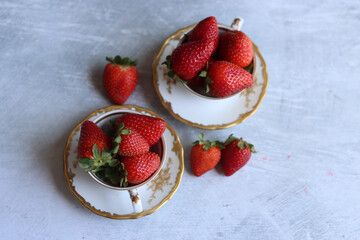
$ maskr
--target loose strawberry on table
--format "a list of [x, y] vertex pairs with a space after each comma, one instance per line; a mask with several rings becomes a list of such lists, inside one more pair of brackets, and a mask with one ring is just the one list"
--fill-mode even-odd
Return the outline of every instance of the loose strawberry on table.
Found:
[[219, 42], [218, 52], [220, 60], [225, 60], [237, 65], [243, 68], [247, 67], [251, 62], [253, 58], [253, 48], [251, 40], [247, 36], [246, 34], [241, 31], [233, 30], [235, 31], [228, 31], [221, 36]]
[[138, 80], [138, 72], [136, 68], [136, 61], [132, 61], [131, 59], [127, 58], [121, 58], [120, 56], [116, 56], [115, 59], [107, 57], [106, 60], [109, 61], [104, 70], [103, 77], [103, 83], [105, 87], [106, 91], [111, 99], [115, 104], [121, 105], [126, 102], [129, 96], [132, 94], [136, 87]]
[[256, 153], [254, 146], [252, 144], [248, 143], [241, 138], [240, 139], [235, 137], [231, 134], [225, 143], [225, 148], [221, 150], [221, 162], [223, 171], [226, 177], [227, 176], [231, 176], [241, 168], [248, 162], [251, 157], [251, 153]]
[[194, 142], [194, 146], [192, 147], [190, 159], [191, 167], [195, 176], [200, 176], [207, 172], [215, 167], [220, 160], [221, 156], [221, 148], [223, 148], [222, 142], [216, 141], [203, 140], [204, 134], [200, 133], [198, 141]]
[[160, 118], [138, 114], [131, 113], [127, 113], [125, 114], [124, 114], [118, 118], [115, 124], [116, 128], [117, 128], [119, 124], [123, 123], [125, 127], [130, 127], [128, 128], [134, 129], [143, 136], [146, 140], [150, 147], [154, 145], [159, 140], [161, 136], [164, 132], [166, 128], [166, 124], [164, 120]]

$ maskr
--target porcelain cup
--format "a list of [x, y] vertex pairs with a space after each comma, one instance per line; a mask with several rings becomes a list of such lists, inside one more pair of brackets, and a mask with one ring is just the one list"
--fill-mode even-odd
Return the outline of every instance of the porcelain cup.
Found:
[[[156, 153], [160, 156], [160, 163], [159, 167], [148, 179], [143, 182], [139, 184], [133, 185], [126, 187], [120, 187], [112, 185], [110, 182], [106, 182], [101, 179], [93, 172], [88, 172], [92, 179], [103, 186], [117, 191], [128, 191], [130, 199], [132, 203], [134, 213], [139, 213], [143, 211], [142, 205], [141, 198], [137, 191], [139, 187], [143, 186], [155, 178], [161, 170], [166, 156], [166, 146], [165, 139], [162, 135], [158, 142], [150, 148], [150, 151]], [[123, 114], [128, 113], [126, 111], [122, 112], [116, 112], [118, 113], [108, 115], [93, 122], [102, 128], [108, 124], [110, 120], [115, 120]]]

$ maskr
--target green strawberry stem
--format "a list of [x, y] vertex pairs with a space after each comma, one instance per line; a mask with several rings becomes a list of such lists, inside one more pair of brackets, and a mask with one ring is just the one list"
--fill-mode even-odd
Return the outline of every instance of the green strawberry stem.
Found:
[[107, 165], [105, 164], [112, 163], [113, 165], [113, 157], [110, 152], [108, 148], [103, 149], [102, 153], [96, 144], [94, 144], [92, 150], [93, 154], [93, 158], [83, 158], [79, 159], [78, 163], [80, 167], [84, 169], [86, 171], [91, 171], [96, 172], [101, 170], [102, 166]]
[[119, 182], [119, 186], [122, 187], [127, 187], [128, 185], [127, 177], [128, 173], [124, 167], [124, 165], [125, 164], [121, 163], [118, 170], [119, 170], [120, 179]]
[[208, 93], [209, 93], [210, 89], [209, 83], [210, 85], [212, 82], [212, 80], [208, 77], [206, 77], [205, 80], [205, 88], [206, 88], [205, 92]]
[[111, 63], [118, 65], [125, 66], [136, 66], [137, 62], [137, 60], [134, 60], [134, 61], [127, 57], [123, 58], [120, 58], [122, 57], [118, 55], [114, 58], [106, 57], [106, 60], [110, 62]]
[[226, 146], [234, 141], [239, 141], [237, 145], [239, 148], [240, 149], [244, 149], [246, 147], [250, 149], [252, 151], [250, 152], [256, 153], [256, 151], [253, 144], [249, 143], [245, 141], [241, 138], [239, 138], [235, 137], [232, 133], [225, 142], [224, 145]]
[[224, 148], [224, 144], [220, 141], [214, 141], [204, 140], [204, 134], [202, 133], [201, 132], [198, 136], [199, 140], [196, 141], [192, 143], [195, 144], [203, 145], [203, 150], [207, 151], [208, 150], [212, 147], [214, 147], [215, 146], [221, 148], [219, 149], [223, 149]]

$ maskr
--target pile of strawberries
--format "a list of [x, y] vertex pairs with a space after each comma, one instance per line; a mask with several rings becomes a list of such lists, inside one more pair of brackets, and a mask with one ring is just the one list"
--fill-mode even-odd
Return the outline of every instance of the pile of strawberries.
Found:
[[125, 187], [129, 184], [138, 184], [143, 182], [147, 179], [159, 168], [160, 162], [160, 158], [158, 154], [151, 151], [151, 147], [155, 145], [159, 140], [166, 128], [166, 124], [164, 120], [159, 118], [143, 115], [131, 113], [127, 113], [120, 116], [112, 125], [112, 130], [106, 133], [91, 121], [86, 121], [82, 124], [78, 146], [78, 160], [79, 166], [87, 171], [91, 171], [104, 181], [109, 182], [114, 186]]
[[241, 168], [250, 160], [251, 154], [256, 152], [254, 146], [240, 138], [235, 137], [231, 134], [225, 142], [204, 140], [204, 135], [201, 133], [198, 141], [194, 142], [194, 146], [192, 147], [190, 160], [192, 169], [195, 176], [200, 176], [212, 169], [221, 161], [222, 169], [225, 176], [231, 176]]
[[219, 28], [215, 17], [209, 17], [199, 22], [192, 31], [188, 34], [183, 42], [166, 59], [165, 63], [170, 70], [168, 73], [169, 77], [175, 77], [185, 81], [190, 86], [203, 86], [204, 92], [214, 97], [226, 97], [251, 86], [254, 82], [252, 74], [248, 72], [252, 67], [254, 53], [251, 40], [241, 31], [234, 30], [223, 33], [219, 37]]

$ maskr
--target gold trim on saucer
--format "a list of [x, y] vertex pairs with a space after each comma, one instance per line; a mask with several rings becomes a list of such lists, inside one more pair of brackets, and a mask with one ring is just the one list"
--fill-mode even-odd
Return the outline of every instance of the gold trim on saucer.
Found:
[[[170, 114], [178, 120], [190, 126], [199, 128], [204, 129], [212, 130], [217, 129], [223, 129], [231, 127], [241, 123], [246, 120], [256, 112], [264, 98], [267, 90], [268, 82], [268, 77], [267, 66], [262, 56], [258, 47], [253, 43], [253, 48], [255, 53], [260, 59], [260, 64], [262, 64], [263, 69], [261, 74], [264, 79], [263, 87], [258, 100], [253, 109], [247, 113], [241, 114], [237, 120], [230, 123], [224, 124], [205, 125], [192, 122], [188, 120], [183, 118], [178, 114], [174, 112], [171, 106], [171, 102], [165, 101], [160, 92], [159, 87], [157, 72], [157, 67], [159, 63], [159, 60], [165, 48], [171, 40], [176, 40], [180, 41], [184, 33], [190, 30], [196, 26], [196, 24], [187, 27], [179, 30], [165, 40], [156, 56], [155, 57], [152, 66], [153, 85], [156, 92], [163, 106], [168, 110]], [[219, 26], [225, 26], [227, 25], [219, 24]], [[240, 94], [248, 94], [246, 92]], [[247, 103], [250, 100], [246, 99]]]
[[[162, 118], [160, 116], [151, 110], [133, 105], [127, 105], [117, 106], [113, 105], [108, 107], [96, 110], [90, 114], [79, 123], [76, 126], [71, 132], [68, 138], [66, 145], [64, 149], [63, 168], [64, 175], [66, 179], [68, 187], [72, 193], [81, 203], [84, 206], [94, 213], [101, 216], [113, 219], [136, 219], [153, 213], [163, 206], [166, 202], [170, 200], [179, 187], [182, 177], [184, 170], [184, 155], [183, 148], [181, 144], [180, 140], [174, 129], [166, 122], [166, 126], [175, 140], [173, 141], [174, 146], [171, 150], [179, 157], [179, 171], [176, 177], [175, 183], [172, 189], [168, 195], [158, 204], [150, 209], [137, 213], [122, 215], [116, 214], [112, 214], [108, 212], [97, 209], [84, 199], [81, 195], [77, 193], [73, 184], [73, 179], [75, 175], [68, 166], [72, 163], [68, 163], [68, 158], [70, 154], [70, 147], [72, 139], [75, 133], [79, 132], [83, 122], [94, 116], [114, 110], [122, 109], [135, 111], [140, 113], [145, 112], [157, 117]], [[174, 161], [171, 158], [170, 161]]]

